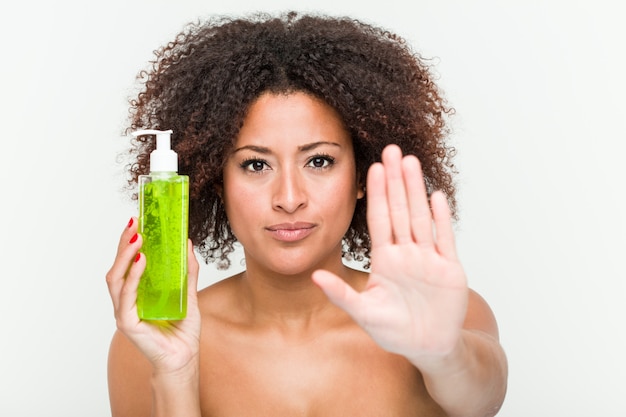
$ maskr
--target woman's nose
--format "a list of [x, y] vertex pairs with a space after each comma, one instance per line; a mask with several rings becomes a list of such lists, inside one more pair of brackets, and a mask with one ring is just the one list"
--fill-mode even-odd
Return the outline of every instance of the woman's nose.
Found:
[[284, 211], [288, 213], [292, 213], [307, 204], [307, 194], [303, 179], [299, 173], [295, 170], [284, 170], [277, 176], [274, 189], [273, 202], [274, 209]]

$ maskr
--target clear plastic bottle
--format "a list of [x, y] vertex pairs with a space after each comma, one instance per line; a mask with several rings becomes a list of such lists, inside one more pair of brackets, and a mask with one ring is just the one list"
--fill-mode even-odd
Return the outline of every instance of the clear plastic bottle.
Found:
[[185, 175], [178, 175], [178, 156], [171, 148], [171, 130], [164, 131], [154, 130], [141, 130], [133, 132], [133, 136], [156, 135], [157, 143], [156, 149], [150, 154], [150, 174], [139, 176], [139, 209], [138, 228], [143, 240], [141, 251], [146, 257], [146, 267], [139, 285], [137, 299], [137, 307], [139, 318], [146, 320], [179, 320], [185, 318], [187, 307], [187, 250], [188, 228], [188, 200], [189, 178]]

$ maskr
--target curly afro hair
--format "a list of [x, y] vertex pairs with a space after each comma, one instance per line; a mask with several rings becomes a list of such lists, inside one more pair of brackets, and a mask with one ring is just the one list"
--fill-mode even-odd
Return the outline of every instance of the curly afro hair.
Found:
[[[218, 266], [227, 267], [236, 239], [231, 230], [217, 189], [222, 180], [222, 171], [251, 103], [264, 92], [283, 94], [300, 91], [321, 99], [335, 109], [342, 118], [353, 141], [358, 178], [365, 179], [370, 165], [379, 160], [383, 148], [390, 143], [399, 144], [404, 154], [415, 154], [421, 161], [428, 193], [441, 189], [447, 196], [456, 219], [454, 148], [445, 143], [450, 131], [445, 120], [453, 112], [442, 96], [424, 59], [412, 50], [404, 39], [388, 31], [354, 19], [290, 12], [278, 15], [256, 14], [245, 17], [217, 17], [188, 24], [173, 40], [156, 51], [148, 70], [141, 71], [137, 77], [142, 89], [130, 102], [130, 121], [125, 133], [144, 128], [173, 130], [172, 145], [179, 156], [179, 173], [190, 176], [189, 236], [206, 262], [218, 261]], [[344, 257], [369, 264], [370, 242], [366, 221], [366, 199], [359, 199], [351, 224], [344, 238]], [[129, 185], [136, 184], [138, 176], [149, 172], [149, 154], [156, 146], [153, 136], [141, 136], [132, 140]]]

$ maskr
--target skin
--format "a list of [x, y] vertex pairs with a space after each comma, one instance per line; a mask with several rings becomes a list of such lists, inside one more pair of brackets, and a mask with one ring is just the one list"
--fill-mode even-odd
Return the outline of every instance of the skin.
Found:
[[356, 201], [364, 196], [363, 185], [356, 176], [351, 139], [333, 109], [303, 93], [284, 95], [263, 94], [251, 107], [223, 173], [223, 186], [220, 191], [233, 231], [244, 248], [247, 270], [196, 293], [198, 266], [190, 244], [188, 317], [182, 321], [155, 325], [138, 320], [136, 312], [136, 290], [146, 259], [140, 252], [141, 237], [133, 241], [137, 221], [132, 221], [122, 234], [115, 261], [107, 276], [118, 328], [111, 345], [109, 360], [109, 383], [112, 416], [237, 416], [246, 415], [289, 416], [484, 416], [495, 415], [503, 400], [506, 384], [506, 360], [500, 346], [495, 318], [483, 299], [467, 287], [466, 276], [456, 254], [449, 210], [444, 195], [433, 193], [429, 207], [418, 159], [403, 155], [395, 144], [384, 149], [381, 163], [373, 164], [366, 180], [368, 204], [368, 223], [372, 239], [372, 266], [369, 274], [346, 267], [341, 260], [341, 239], [349, 225]]

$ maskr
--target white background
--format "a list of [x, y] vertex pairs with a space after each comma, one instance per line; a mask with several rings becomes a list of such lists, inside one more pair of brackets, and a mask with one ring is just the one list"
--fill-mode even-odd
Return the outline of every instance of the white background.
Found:
[[[472, 286], [488, 300], [497, 316], [510, 363], [509, 392], [500, 416], [626, 416], [626, 274], [624, 270], [626, 196], [624, 187], [626, 35], [617, 1], [464, 1], [350, 2], [317, 0], [312, 10], [351, 15], [386, 27], [404, 36], [423, 56], [436, 58], [439, 81], [455, 111], [453, 140], [458, 150], [460, 217], [457, 243]], [[1, 186], [0, 315], [0, 416], [107, 416], [106, 357], [114, 322], [104, 278], [114, 256], [118, 237], [136, 207], [121, 191], [125, 179], [115, 157], [128, 143], [121, 133], [136, 73], [152, 58], [152, 51], [179, 31], [184, 23], [209, 14], [286, 10], [298, 2], [264, 0], [196, 1], [191, 0], [23, 1], [0, 5], [0, 164]], [[202, 287], [221, 276], [207, 266], [202, 270]]]

